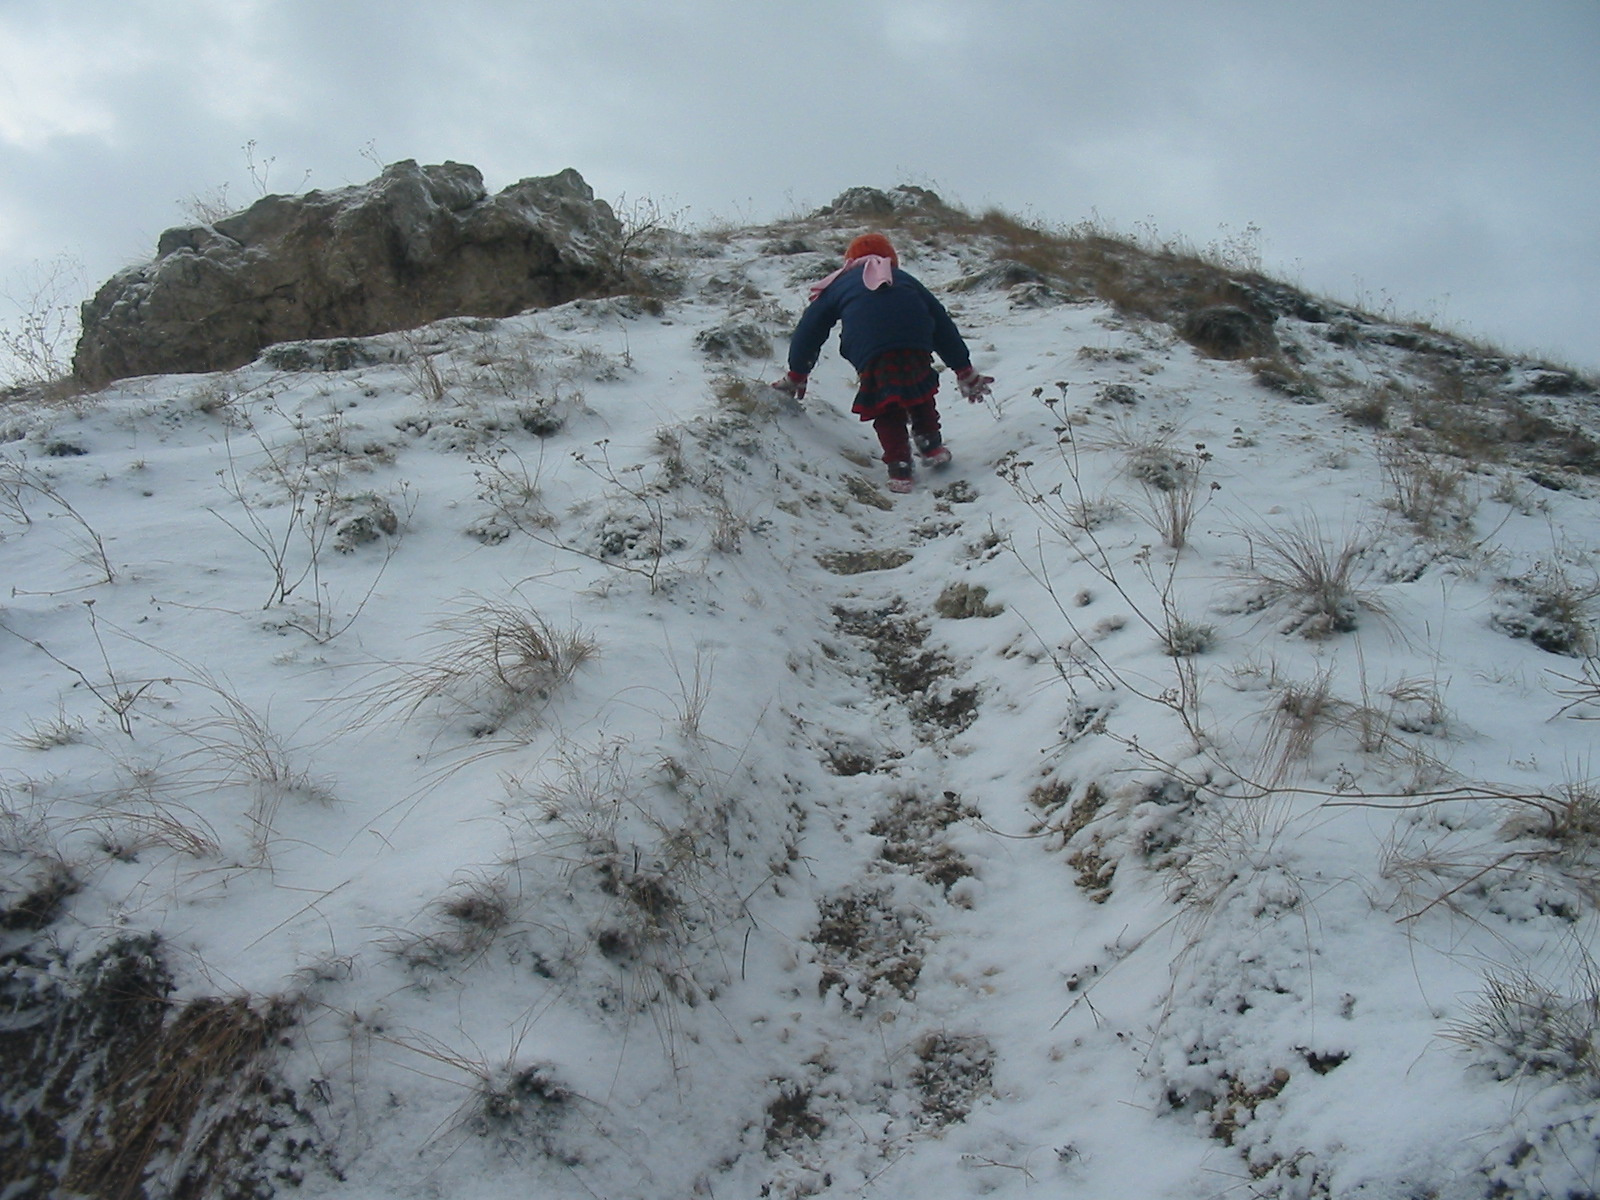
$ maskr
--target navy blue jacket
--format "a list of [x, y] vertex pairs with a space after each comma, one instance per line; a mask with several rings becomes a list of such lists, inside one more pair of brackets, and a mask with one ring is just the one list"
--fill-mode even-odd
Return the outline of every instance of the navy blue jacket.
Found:
[[912, 275], [895, 267], [891, 283], [872, 291], [865, 286], [862, 266], [856, 266], [838, 277], [807, 307], [792, 336], [789, 351], [789, 370], [805, 376], [811, 372], [833, 324], [841, 322], [840, 352], [859, 372], [881, 353], [894, 349], [935, 350], [947, 365], [958, 371], [971, 365], [970, 353], [950, 316], [940, 302]]

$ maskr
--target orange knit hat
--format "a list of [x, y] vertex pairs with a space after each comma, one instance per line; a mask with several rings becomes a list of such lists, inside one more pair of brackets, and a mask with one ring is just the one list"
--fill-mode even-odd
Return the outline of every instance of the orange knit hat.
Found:
[[898, 257], [892, 245], [882, 233], [869, 233], [857, 237], [850, 243], [845, 255], [846, 262], [870, 255], [878, 255], [889, 259], [893, 266], [898, 267]]

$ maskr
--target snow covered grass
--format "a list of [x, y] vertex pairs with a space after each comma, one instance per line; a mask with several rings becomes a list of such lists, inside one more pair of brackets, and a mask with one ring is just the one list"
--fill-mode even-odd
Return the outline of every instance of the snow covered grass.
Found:
[[1281, 361], [1204, 359], [1149, 315], [1261, 280], [1184, 251], [1144, 258], [1087, 230], [1067, 240], [996, 216], [898, 225], [906, 266], [943, 290], [1000, 398], [982, 409], [943, 403], [954, 463], [891, 499], [839, 359], [824, 357], [803, 408], [770, 395], [784, 325], [851, 229], [833, 219], [671, 241], [681, 297], [584, 301], [497, 322], [450, 321], [407, 335], [281, 347], [238, 373], [125, 381], [75, 410], [13, 402], [0, 417], [0, 992], [7, 1006], [0, 1130], [18, 1198], [99, 1185], [103, 1194], [941, 1196], [1574, 1196], [1598, 1191], [1593, 944], [1600, 849], [1592, 744], [1600, 523], [1583, 453], [1594, 402], [1536, 366], [1279, 294]]

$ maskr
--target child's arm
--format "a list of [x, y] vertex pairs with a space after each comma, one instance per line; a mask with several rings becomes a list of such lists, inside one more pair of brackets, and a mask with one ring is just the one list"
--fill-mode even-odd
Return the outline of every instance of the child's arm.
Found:
[[825, 292], [806, 308], [790, 340], [788, 363], [791, 375], [807, 376], [814, 367], [829, 333], [840, 317], [836, 300]]

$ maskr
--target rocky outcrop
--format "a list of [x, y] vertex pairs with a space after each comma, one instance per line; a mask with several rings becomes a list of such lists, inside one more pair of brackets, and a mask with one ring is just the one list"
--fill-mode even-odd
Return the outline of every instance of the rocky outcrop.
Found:
[[886, 191], [870, 187], [853, 187], [840, 194], [832, 203], [817, 210], [812, 216], [827, 217], [877, 218], [910, 213], [937, 214], [950, 211], [939, 196], [928, 189], [913, 185], [903, 184]]
[[140, 374], [225, 370], [252, 361], [265, 346], [291, 340], [356, 337], [416, 326], [450, 316], [498, 317], [619, 290], [622, 229], [616, 216], [575, 171], [525, 179], [490, 197], [476, 168], [454, 162], [424, 167], [409, 160], [391, 165], [367, 184], [297, 196], [266, 196], [245, 211], [208, 225], [171, 229], [160, 237], [155, 260], [117, 273], [83, 306], [83, 330], [74, 359], [75, 374], [92, 385]]

